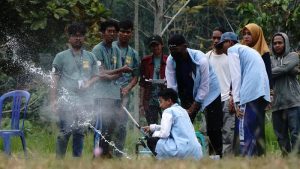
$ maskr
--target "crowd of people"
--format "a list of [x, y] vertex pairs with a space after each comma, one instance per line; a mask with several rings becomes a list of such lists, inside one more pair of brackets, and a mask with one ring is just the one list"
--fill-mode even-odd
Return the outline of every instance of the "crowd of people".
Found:
[[[91, 52], [84, 49], [83, 44], [85, 39], [86, 27], [81, 23], [72, 23], [67, 30], [70, 48], [57, 54], [52, 64], [51, 109], [59, 118], [58, 126], [60, 130], [57, 140], [56, 147], [57, 157], [64, 157], [70, 136], [73, 138], [73, 157], [80, 157], [82, 153], [85, 128], [80, 124], [86, 120], [88, 112], [93, 112], [90, 118], [93, 124], [102, 134], [95, 132], [94, 139], [94, 157], [110, 158], [114, 156], [122, 157], [121, 153], [117, 151], [113, 154], [107, 140], [113, 141], [118, 149], [123, 150], [125, 141], [128, 116], [122, 106], [128, 107], [133, 88], [138, 84], [140, 89], [139, 101], [140, 113], [144, 115], [148, 125], [141, 128], [148, 134], [147, 141], [148, 147], [158, 159], [173, 158], [190, 158], [199, 159], [203, 158], [202, 145], [198, 142], [193, 125], [199, 112], [203, 112], [205, 119], [205, 130], [203, 134], [208, 136], [209, 148], [208, 155], [216, 155], [221, 158], [228, 155], [255, 156], [261, 156], [266, 154], [265, 136], [265, 111], [271, 108], [273, 126], [282, 154], [286, 156], [293, 151], [300, 153], [299, 133], [300, 129], [300, 86], [297, 78], [298, 72], [299, 57], [297, 53], [290, 50], [289, 40], [287, 34], [281, 32], [275, 33], [270, 43], [270, 50], [265, 38], [261, 27], [254, 23], [247, 24], [241, 31], [242, 39], [240, 43], [237, 33], [228, 32], [221, 27], [215, 28], [212, 32], [212, 48], [206, 54], [199, 50], [189, 48], [188, 43], [182, 34], [172, 34], [164, 46], [162, 37], [158, 35], [150, 36], [148, 44], [152, 54], [145, 56], [139, 56], [136, 50], [129, 45], [133, 31], [133, 23], [128, 20], [117, 22], [109, 20], [101, 23], [100, 30], [102, 41], [93, 48]], [[169, 55], [163, 53], [165, 46], [169, 49]]]

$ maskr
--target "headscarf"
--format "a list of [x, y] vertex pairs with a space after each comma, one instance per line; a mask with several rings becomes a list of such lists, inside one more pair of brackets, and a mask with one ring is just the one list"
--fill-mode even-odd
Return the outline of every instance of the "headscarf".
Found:
[[[249, 23], [251, 24], [247, 24], [242, 30], [247, 29], [250, 31], [252, 38], [252, 42], [253, 44], [252, 48], [259, 52], [261, 56], [266, 53], [271, 51], [269, 49], [269, 48], [265, 40], [262, 29], [261, 27], [254, 23]], [[246, 44], [242, 41], [241, 43], [244, 45]]]

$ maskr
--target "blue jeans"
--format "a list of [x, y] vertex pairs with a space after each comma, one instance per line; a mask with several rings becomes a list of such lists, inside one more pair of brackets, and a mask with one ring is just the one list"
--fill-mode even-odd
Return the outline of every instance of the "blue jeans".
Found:
[[[66, 119], [66, 116], [64, 115], [60, 115], [60, 120], [58, 123], [59, 128], [60, 130], [59, 134], [57, 138], [56, 147], [56, 154], [58, 158], [63, 158], [65, 155], [69, 139], [72, 134], [73, 136], [73, 146], [72, 144], [73, 152], [73, 156], [76, 157], [80, 157], [82, 153], [83, 148], [84, 134], [84, 128], [81, 126], [76, 125], [77, 118], [76, 120], [76, 118], [72, 120], [73, 119]], [[69, 112], [65, 112], [65, 114], [67, 113], [71, 113]]]
[[297, 152], [300, 153], [300, 146], [296, 147], [297, 146], [297, 142], [300, 132], [300, 107], [294, 107], [288, 109], [280, 110], [272, 112], [272, 116], [273, 126], [275, 134], [277, 137], [279, 145], [284, 156], [291, 152], [293, 150], [291, 149], [296, 149]]

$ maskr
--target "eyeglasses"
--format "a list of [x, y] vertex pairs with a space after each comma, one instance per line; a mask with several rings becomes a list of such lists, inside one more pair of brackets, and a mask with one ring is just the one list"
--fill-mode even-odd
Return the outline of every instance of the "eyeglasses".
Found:
[[85, 36], [81, 34], [71, 34], [70, 37], [73, 38], [83, 38]]

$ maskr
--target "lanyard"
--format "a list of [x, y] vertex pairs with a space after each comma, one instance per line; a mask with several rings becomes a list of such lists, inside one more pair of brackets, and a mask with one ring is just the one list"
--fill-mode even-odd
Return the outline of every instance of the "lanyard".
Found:
[[83, 50], [80, 50], [80, 58], [79, 63], [77, 60], [73, 50], [71, 48], [70, 51], [73, 57], [74, 61], [77, 66], [78, 69], [80, 73], [81, 78], [82, 76], [82, 71], [83, 57]]
[[[121, 54], [122, 66], [125, 64], [125, 60], [128, 53], [128, 46], [126, 47], [126, 51], [125, 54], [123, 55], [123, 52], [122, 52], [123, 50], [121, 50], [120, 44], [118, 43], [118, 46], [120, 50], [122, 55]], [[124, 48], [123, 49], [124, 49]]]
[[104, 47], [107, 58], [108, 64], [110, 63], [111, 64], [108, 66], [111, 66], [106, 68], [111, 70], [114, 69], [115, 69], [115, 65], [113, 55], [113, 48], [111, 47], [112, 48], [107, 48], [104, 43], [103, 46]]

